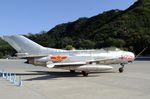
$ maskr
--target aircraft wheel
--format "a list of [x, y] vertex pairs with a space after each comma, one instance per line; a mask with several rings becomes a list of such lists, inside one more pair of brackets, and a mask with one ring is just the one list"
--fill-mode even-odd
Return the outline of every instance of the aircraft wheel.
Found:
[[121, 73], [125, 70], [123, 68], [119, 68], [119, 72]]
[[83, 76], [87, 77], [88, 76], [88, 72], [82, 71]]
[[75, 70], [70, 70], [70, 73], [75, 73]]

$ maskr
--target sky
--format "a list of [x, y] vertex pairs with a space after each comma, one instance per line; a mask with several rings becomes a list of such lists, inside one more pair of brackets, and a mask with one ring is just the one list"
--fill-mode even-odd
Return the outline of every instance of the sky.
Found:
[[63, 23], [71, 22], [76, 20], [81, 17], [91, 17], [93, 16], [112, 9], [117, 9], [124, 10], [126, 9], [133, 4], [133, 3], [138, 0], [0, 0], [0, 36], [3, 35], [23, 34], [31, 33], [36, 34], [34, 33], [39, 33], [42, 31], [48, 31], [57, 25]]

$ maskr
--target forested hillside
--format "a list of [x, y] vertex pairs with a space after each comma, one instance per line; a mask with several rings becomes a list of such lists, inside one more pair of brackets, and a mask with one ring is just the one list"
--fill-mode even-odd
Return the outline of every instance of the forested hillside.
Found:
[[9, 56], [13, 56], [14, 55], [16, 51], [8, 44], [0, 38], [0, 58], [8, 58]]
[[[146, 55], [150, 55], [150, 0], [139, 0], [136, 2], [131, 6], [127, 9], [123, 11], [119, 10], [113, 10], [105, 12], [102, 13], [97, 15], [90, 18], [82, 17], [77, 20], [73, 22], [71, 22], [60, 24], [55, 27], [47, 32], [43, 32], [39, 34], [32, 34], [28, 35], [29, 38], [44, 46], [56, 48], [65, 48], [69, 45], [74, 47], [78, 49], [98, 49], [104, 47], [115, 46], [123, 49], [132, 51], [136, 53], [136, 54], [146, 47], [148, 47], [148, 49], [142, 54]], [[15, 51], [11, 52], [8, 51], [12, 50], [6, 43], [0, 40], [0, 51], [1, 51], [0, 55], [13, 54], [14, 52]]]

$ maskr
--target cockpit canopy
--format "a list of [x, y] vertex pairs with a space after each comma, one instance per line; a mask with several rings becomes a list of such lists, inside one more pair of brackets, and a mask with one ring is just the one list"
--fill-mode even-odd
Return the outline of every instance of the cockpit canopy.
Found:
[[108, 47], [106, 48], [102, 48], [103, 50], [108, 51], [120, 51], [122, 50], [116, 47]]

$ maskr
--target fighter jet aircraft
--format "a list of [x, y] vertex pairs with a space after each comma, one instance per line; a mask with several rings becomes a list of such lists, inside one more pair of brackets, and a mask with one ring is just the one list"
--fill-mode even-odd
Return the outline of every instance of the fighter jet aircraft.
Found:
[[102, 71], [109, 70], [113, 68], [110, 64], [119, 64], [122, 66], [118, 69], [121, 74], [124, 70], [124, 65], [135, 60], [135, 55], [131, 52], [121, 50], [117, 48], [106, 48], [98, 50], [66, 50], [50, 48], [44, 47], [23, 36], [19, 35], [13, 35], [11, 36], [3, 36], [2, 38], [12, 46], [18, 53], [17, 54], [16, 53], [17, 57], [27, 59], [27, 63], [36, 65], [45, 66], [49, 68], [59, 68], [63, 69], [70, 70], [70, 72], [81, 71], [81, 72], [83, 75], [84, 76], [88, 76], [89, 72], [94, 71], [94, 72], [98, 71]]

